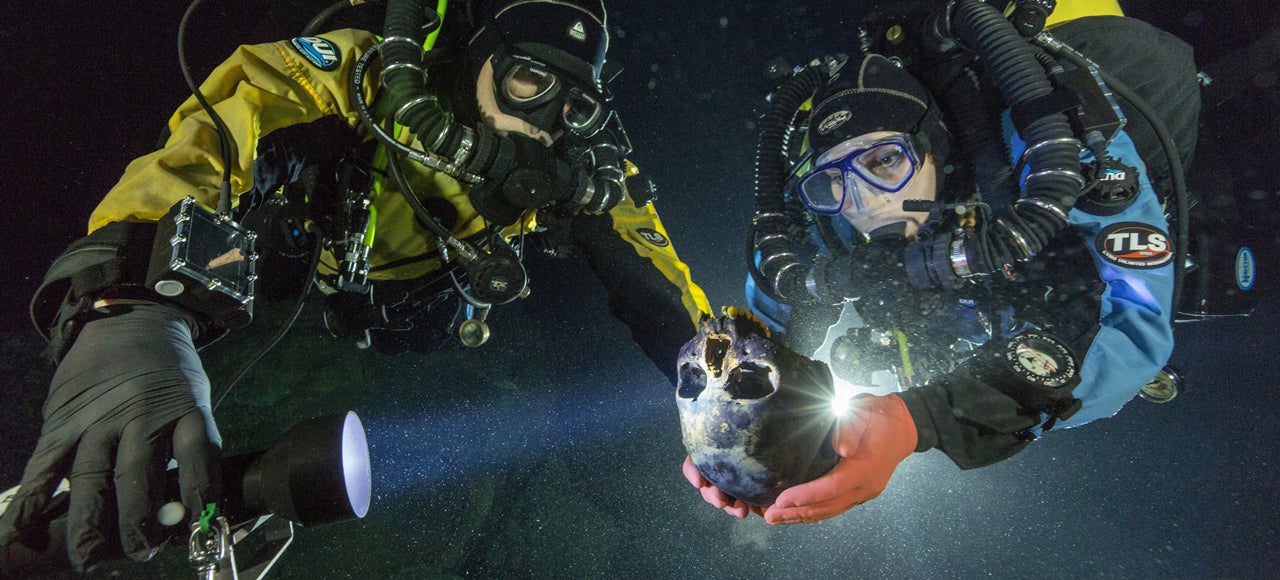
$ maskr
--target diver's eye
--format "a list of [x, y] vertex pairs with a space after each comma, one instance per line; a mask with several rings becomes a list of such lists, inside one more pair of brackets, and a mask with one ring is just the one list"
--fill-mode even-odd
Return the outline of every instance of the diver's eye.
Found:
[[730, 371], [728, 380], [725, 389], [733, 399], [759, 399], [774, 393], [774, 388], [770, 378], [770, 367], [748, 362], [742, 364]]
[[681, 366], [679, 373], [677, 395], [680, 398], [691, 399], [696, 399], [706, 387], [707, 383], [707, 378], [705, 373], [700, 367], [690, 364], [685, 364]]
[[878, 177], [889, 179], [900, 177], [906, 160], [905, 152], [899, 147], [891, 144], [879, 146], [859, 157], [865, 169]]
[[496, 86], [503, 91], [503, 96], [512, 103], [529, 103], [549, 93], [557, 84], [557, 77], [544, 70], [525, 64], [517, 64], [506, 75], [502, 83]]

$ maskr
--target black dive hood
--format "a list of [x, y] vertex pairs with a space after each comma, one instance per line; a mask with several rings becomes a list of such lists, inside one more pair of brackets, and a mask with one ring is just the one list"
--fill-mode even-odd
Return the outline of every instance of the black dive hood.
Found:
[[[383, 64], [381, 80], [396, 122], [407, 127], [429, 151], [424, 160], [393, 141], [384, 144], [430, 167], [442, 170], [464, 181], [473, 182], [491, 166], [500, 146], [491, 134], [482, 127], [469, 128], [456, 120], [428, 90], [423, 58], [425, 37], [440, 27], [440, 16], [420, 0], [388, 0], [380, 51]], [[523, 0], [509, 4], [495, 15], [491, 24], [477, 36], [482, 46], [469, 48], [468, 53], [483, 48], [496, 49], [496, 40], [555, 66], [583, 81], [584, 85], [600, 88], [608, 41], [603, 3], [596, 12], [568, 1]]]
[[[542, 0], [516, 1], [499, 10], [488, 27], [509, 50], [528, 55], [569, 75], [583, 86], [603, 91], [602, 74], [609, 42], [604, 4], [600, 1], [590, 3], [599, 8], [594, 10], [582, 3]], [[497, 47], [490, 47], [485, 56]]]
[[[965, 277], [998, 272], [1013, 261], [1026, 261], [1038, 253], [1068, 222], [1067, 214], [1085, 180], [1081, 177], [1078, 156], [1081, 148], [1064, 113], [1037, 114], [1037, 104], [1052, 93], [1054, 88], [1027, 41], [999, 11], [980, 0], [960, 0], [939, 15], [939, 33], [954, 37], [958, 45], [974, 52], [986, 63], [1007, 105], [1013, 110], [1016, 128], [1028, 145], [1025, 159], [1030, 168], [1025, 195], [988, 222], [978, 235], [964, 240], [952, 240], [948, 235], [910, 244], [903, 257], [910, 283], [919, 288], [959, 286]], [[852, 293], [849, 280], [816, 281], [810, 269], [800, 262], [789, 234], [784, 190], [788, 172], [783, 155], [791, 135], [791, 123], [800, 105], [839, 68], [828, 62], [815, 62], [793, 76], [774, 95], [772, 105], [763, 118], [757, 152], [755, 195], [756, 208], [752, 236], [755, 250], [760, 252], [759, 267], [752, 271], [759, 287], [775, 299], [789, 304], [839, 302]]]

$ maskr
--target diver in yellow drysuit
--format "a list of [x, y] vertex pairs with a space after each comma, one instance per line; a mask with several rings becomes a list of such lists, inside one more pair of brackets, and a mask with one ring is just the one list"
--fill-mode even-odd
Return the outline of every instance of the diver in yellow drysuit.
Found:
[[[216, 207], [260, 232], [264, 284], [273, 277], [270, 239], [283, 226], [285, 245], [303, 253], [314, 246], [315, 277], [302, 274], [295, 289], [314, 284], [326, 292], [326, 325], [334, 333], [398, 351], [436, 348], [467, 322], [481, 322], [488, 309], [526, 294], [522, 257], [527, 235], [539, 230], [585, 258], [607, 290], [610, 308], [658, 367], [671, 377], [679, 350], [710, 306], [675, 251], [648, 197], [629, 185], [646, 183], [626, 157], [631, 145], [609, 104], [606, 12], [601, 1], [522, 0], [499, 6], [468, 41], [453, 73], [432, 77], [437, 61], [422, 50], [427, 29], [441, 25], [437, 14], [417, 0], [391, 0], [382, 37], [360, 30], [343, 30], [240, 49], [205, 80], [200, 91], [217, 116], [191, 98], [171, 118], [164, 147], [134, 161], [90, 217], [88, 237], [78, 241], [54, 264], [32, 306], [33, 319], [51, 341], [51, 353], [59, 362], [44, 409], [43, 431], [16, 496], [0, 521], [0, 550], [20, 550], [48, 535], [43, 513], [53, 489], [64, 476], [71, 481], [67, 544], [73, 565], [81, 571], [121, 555], [147, 561], [173, 529], [158, 524], [166, 462], [177, 459], [182, 500], [192, 515], [219, 496], [218, 452], [221, 441], [211, 413], [210, 385], [196, 350], [247, 319], [251, 300], [217, 291], [179, 293], [150, 278], [158, 222], [187, 196], [210, 211]], [[461, 338], [473, 346], [488, 339], [473, 323]], [[231, 204], [223, 204], [218, 178], [228, 169]], [[253, 259], [232, 250], [232, 267]]]

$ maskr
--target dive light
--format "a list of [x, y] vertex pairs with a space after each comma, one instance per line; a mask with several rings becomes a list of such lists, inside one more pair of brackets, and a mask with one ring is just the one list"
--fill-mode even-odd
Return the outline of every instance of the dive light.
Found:
[[[362, 423], [354, 411], [310, 419], [296, 425], [268, 449], [224, 458], [220, 461], [224, 494], [217, 506], [229, 524], [227, 553], [243, 544], [265, 544], [269, 549], [241, 550], [226, 561], [243, 577], [260, 578], [277, 560], [292, 539], [292, 524], [315, 526], [364, 517], [371, 501], [371, 474], [368, 447]], [[65, 478], [48, 504], [46, 517], [49, 523], [47, 536], [13, 544], [0, 554], [0, 578], [65, 573], [70, 565], [65, 544], [69, 486]], [[174, 501], [163, 507], [157, 517], [166, 525], [178, 525], [188, 518], [180, 502]], [[0, 493], [0, 515], [7, 509], [19, 486]], [[177, 470], [170, 469], [169, 494], [177, 497]]]
[[365, 517], [370, 505], [371, 491], [371, 471], [366, 437], [360, 418], [351, 411], [344, 414], [319, 417], [298, 423], [268, 450], [243, 454], [223, 459], [222, 470], [224, 491], [223, 510], [232, 521], [271, 514], [308, 527]]

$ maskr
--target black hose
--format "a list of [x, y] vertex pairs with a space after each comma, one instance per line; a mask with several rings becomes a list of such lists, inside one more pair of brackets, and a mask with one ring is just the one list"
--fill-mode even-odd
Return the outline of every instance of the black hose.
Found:
[[904, 257], [908, 279], [917, 288], [958, 288], [963, 277], [999, 272], [1012, 279], [1018, 276], [1010, 267], [1013, 263], [1031, 260], [1045, 248], [1056, 235], [1070, 223], [1068, 214], [1085, 182], [1080, 172], [1079, 156], [1082, 145], [1075, 137], [1067, 116], [1061, 112], [1046, 112], [1046, 98], [1051, 98], [1054, 89], [1045, 69], [1037, 59], [1037, 51], [998, 10], [980, 0], [958, 0], [949, 19], [951, 32], [959, 44], [976, 53], [993, 79], [1007, 107], [1012, 109], [1016, 129], [1026, 144], [1023, 159], [1030, 170], [1024, 184], [1025, 194], [981, 226], [977, 235], [961, 241], [967, 272], [958, 272], [949, 254], [957, 250], [946, 238], [916, 241], [907, 246]]
[[756, 212], [749, 234], [748, 245], [761, 253], [760, 265], [756, 268], [753, 251], [747, 256], [749, 270], [756, 279], [757, 286], [773, 299], [790, 304], [812, 302], [815, 298], [806, 291], [807, 269], [800, 262], [795, 251], [795, 243], [788, 234], [785, 202], [783, 193], [787, 177], [787, 164], [784, 156], [790, 135], [792, 122], [804, 101], [810, 98], [816, 89], [828, 80], [829, 74], [824, 63], [814, 63], [793, 76], [774, 93], [770, 106], [761, 120], [756, 156], [754, 195]]
[[[1017, 128], [1027, 147], [1027, 161], [1030, 171], [1026, 184], [1026, 196], [1002, 214], [1008, 226], [1020, 229], [995, 228], [994, 235], [1004, 238], [1005, 243], [1019, 248], [1018, 257], [1024, 260], [1033, 257], [1068, 223], [1065, 217], [1083, 183], [1079, 175], [1079, 144], [1075, 139], [1067, 116], [1061, 112], [1038, 117]], [[1015, 110], [1053, 92], [1053, 86], [1035, 56], [1035, 51], [999, 11], [980, 0], [961, 0], [956, 6], [952, 21], [954, 31], [962, 42], [975, 50], [992, 76], [1007, 105]], [[1002, 264], [987, 264], [993, 270]]]
[[232, 210], [231, 189], [231, 169], [235, 163], [232, 139], [229, 128], [215, 110], [208, 102], [194, 79], [187, 62], [185, 52], [185, 35], [191, 17], [202, 0], [193, 0], [185, 12], [180, 22], [177, 41], [179, 64], [185, 80], [197, 101], [210, 117], [216, 128], [220, 141], [220, 153], [224, 166], [220, 186], [217, 213], [230, 216]]
[[980, 90], [979, 80], [963, 58], [953, 58], [939, 66], [938, 73], [942, 76], [936, 93], [940, 103], [952, 120], [952, 131], [962, 154], [960, 158], [970, 160], [975, 180], [982, 194], [982, 201], [999, 212], [1019, 199], [1019, 192], [1009, 160], [1008, 145], [998, 129], [997, 118], [987, 106], [987, 100]]
[[380, 50], [383, 66], [381, 81], [389, 101], [389, 110], [396, 112], [396, 122], [407, 127], [429, 151], [454, 160], [461, 147], [463, 130], [428, 91], [423, 61], [423, 44], [427, 35], [439, 27], [441, 23], [439, 15], [433, 10], [426, 8], [421, 0], [389, 0], [384, 25], [384, 37]]
[[276, 335], [270, 340], [265, 348], [259, 349], [256, 355], [242, 367], [211, 407], [211, 412], [216, 412], [221, 403], [236, 387], [248, 371], [260, 361], [263, 356], [275, 348], [296, 322], [304, 307], [311, 288], [315, 281], [321, 256], [324, 236], [318, 233], [314, 233], [314, 241], [312, 251], [312, 258], [308, 268], [309, 275], [295, 302], [295, 306], [289, 318], [283, 326], [278, 330]]
[[[1113, 91], [1130, 102], [1140, 115], [1144, 117], [1152, 128], [1160, 142], [1169, 164], [1175, 203], [1175, 218], [1177, 227], [1175, 244], [1176, 250], [1174, 275], [1173, 312], [1174, 317], [1180, 307], [1185, 276], [1186, 260], [1189, 248], [1189, 219], [1188, 194], [1183, 165], [1174, 139], [1163, 121], [1146, 100], [1119, 79], [1100, 68], [1096, 69], [1103, 80]], [[1045, 47], [1057, 56], [1069, 61], [1081, 68], [1088, 69], [1091, 65], [1073, 50], [1064, 50], [1055, 45], [1051, 44]]]
[[301, 34], [302, 37], [313, 36], [319, 32], [320, 28], [326, 24], [334, 15], [346, 8], [353, 5], [351, 0], [337, 0], [318, 14], [306, 25]]
[[400, 158], [389, 150], [387, 165], [391, 173], [402, 193], [404, 198], [420, 223], [442, 242], [453, 238], [452, 233], [442, 225], [429, 213], [413, 191], [400, 165]]

